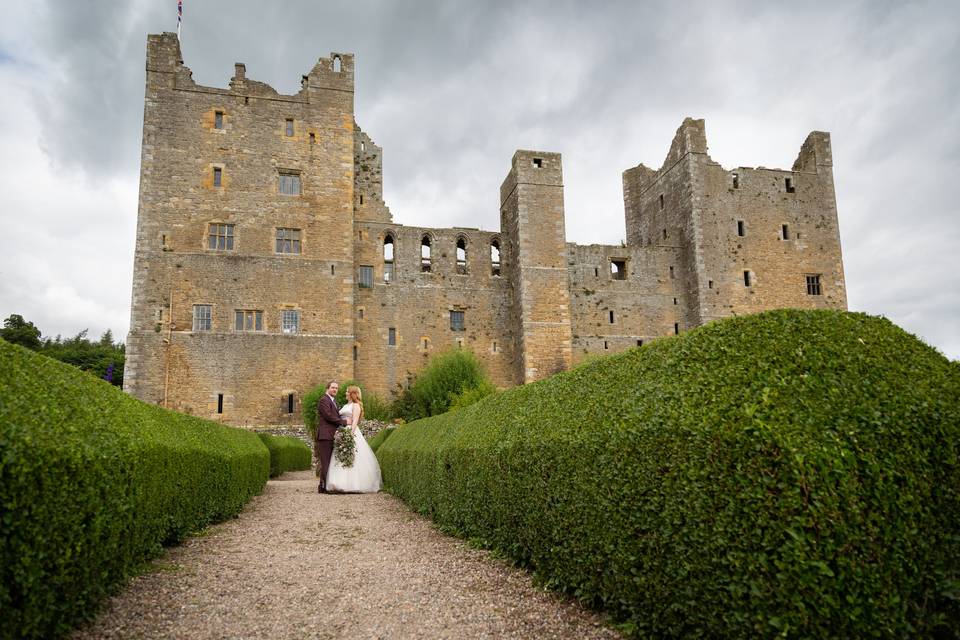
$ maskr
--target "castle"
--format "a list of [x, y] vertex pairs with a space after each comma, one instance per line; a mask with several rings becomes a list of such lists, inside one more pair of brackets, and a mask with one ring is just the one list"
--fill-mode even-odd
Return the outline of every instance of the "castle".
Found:
[[828, 133], [810, 133], [791, 170], [756, 168], [725, 169], [709, 158], [703, 120], [684, 120], [659, 171], [640, 165], [623, 171], [626, 246], [576, 245], [566, 240], [561, 156], [554, 152], [516, 151], [500, 191], [500, 230], [416, 228], [395, 223], [382, 195], [381, 150], [354, 122], [354, 56], [340, 52], [318, 60], [295, 95], [281, 95], [268, 85], [249, 79], [239, 63], [227, 89], [198, 86], [183, 61], [175, 33], [148, 36], [141, 175], [130, 328], [126, 350], [125, 390], [142, 400], [233, 424], [277, 424], [301, 422], [301, 395], [329, 379], [354, 378], [384, 397], [419, 371], [431, 354], [453, 347], [473, 350], [500, 387], [533, 381], [569, 368], [589, 354], [613, 353], [723, 317], [782, 307], [847, 308]]

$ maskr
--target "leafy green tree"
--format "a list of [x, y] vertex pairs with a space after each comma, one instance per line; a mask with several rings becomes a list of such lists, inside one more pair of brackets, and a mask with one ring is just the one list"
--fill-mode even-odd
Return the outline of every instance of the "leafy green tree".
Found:
[[29, 349], [36, 351], [40, 350], [42, 344], [40, 339], [41, 335], [41, 331], [31, 322], [26, 321], [20, 314], [13, 314], [5, 319], [3, 329], [0, 329], [0, 337], [11, 343], [20, 345]]
[[459, 349], [452, 349], [433, 357], [408, 388], [401, 392], [394, 405], [394, 414], [410, 421], [447, 412], [455, 402], [454, 408], [462, 408], [495, 391], [485, 372], [481, 363], [471, 351]]

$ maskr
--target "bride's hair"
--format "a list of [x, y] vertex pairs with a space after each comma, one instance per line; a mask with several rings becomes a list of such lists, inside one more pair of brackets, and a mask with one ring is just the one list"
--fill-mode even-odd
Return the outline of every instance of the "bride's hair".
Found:
[[352, 385], [347, 388], [346, 393], [348, 399], [355, 402], [360, 405], [361, 412], [360, 415], [361, 419], [363, 417], [364, 409], [362, 399], [362, 394], [359, 386]]

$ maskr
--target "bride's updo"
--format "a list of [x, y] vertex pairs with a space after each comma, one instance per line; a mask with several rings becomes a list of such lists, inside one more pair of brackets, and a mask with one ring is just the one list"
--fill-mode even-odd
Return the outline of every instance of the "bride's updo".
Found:
[[357, 404], [360, 405], [361, 412], [360, 417], [363, 418], [363, 410], [362, 395], [361, 391], [359, 387], [354, 385], [350, 385], [346, 391], [346, 395], [348, 400]]

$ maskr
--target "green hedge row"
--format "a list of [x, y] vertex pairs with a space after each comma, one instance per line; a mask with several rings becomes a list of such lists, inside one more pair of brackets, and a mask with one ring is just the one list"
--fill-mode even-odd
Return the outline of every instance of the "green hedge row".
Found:
[[270, 463], [268, 451], [254, 433], [183, 415], [135, 400], [118, 389], [75, 368], [0, 340], [0, 621], [0, 638], [45, 638], [63, 635], [80, 620], [92, 615], [98, 602], [148, 559], [160, 553], [163, 544], [172, 543], [210, 523], [235, 515], [266, 483]]
[[398, 427], [387, 427], [382, 429], [369, 440], [368, 444], [375, 453], [384, 442], [396, 431]]
[[609, 612], [634, 637], [956, 637], [960, 613], [960, 374], [942, 355], [884, 319], [843, 312], [777, 311], [722, 321], [502, 393], [460, 411], [405, 425], [378, 449], [386, 488], [447, 530], [474, 539], [534, 569], [547, 584]]
[[312, 462], [312, 451], [304, 442], [297, 438], [288, 436], [277, 436], [261, 431], [258, 435], [269, 451], [270, 457], [270, 478], [276, 477], [287, 471], [306, 470], [311, 468]]

